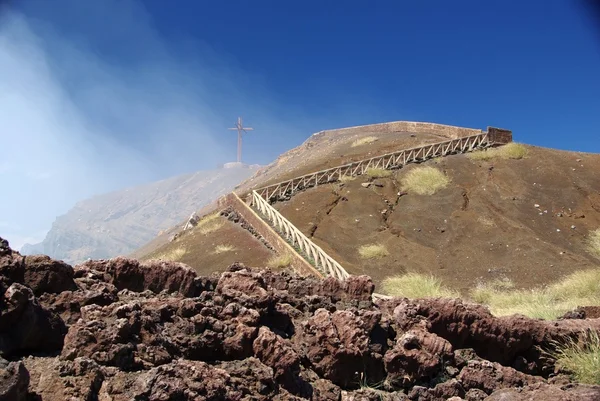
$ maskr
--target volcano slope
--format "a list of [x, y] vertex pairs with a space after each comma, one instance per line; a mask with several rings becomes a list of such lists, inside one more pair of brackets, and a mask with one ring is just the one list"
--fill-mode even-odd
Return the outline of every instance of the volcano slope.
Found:
[[[507, 278], [518, 288], [530, 288], [551, 283], [574, 271], [599, 267], [600, 260], [588, 251], [586, 244], [590, 232], [600, 227], [600, 155], [561, 151], [527, 146], [528, 155], [520, 160], [497, 158], [478, 160], [466, 155], [455, 155], [428, 161], [419, 165], [409, 165], [383, 178], [363, 177], [309, 189], [273, 206], [352, 274], [369, 274], [378, 286], [385, 278], [408, 272], [430, 273], [443, 279], [445, 284], [466, 294], [474, 285]], [[393, 123], [324, 132], [314, 135], [303, 145], [288, 152], [235, 190], [242, 195], [255, 188], [312, 171], [400, 149], [448, 139], [447, 134], [399, 131]], [[236, 254], [215, 255], [216, 238], [226, 238], [228, 233], [243, 236], [231, 222], [224, 220], [221, 229], [213, 234], [193, 235], [186, 233], [171, 243], [163, 235], [134, 255], [150, 258], [166, 254], [183, 245], [190, 250], [184, 261], [203, 274], [239, 261], [255, 266], [263, 266], [272, 254], [256, 241], [257, 247], [241, 246]], [[419, 195], [402, 188], [402, 180], [412, 169], [429, 165], [443, 172], [451, 182], [446, 188], [432, 195]], [[382, 245], [388, 256], [365, 260], [359, 252], [362, 245]]]
[[[527, 146], [527, 156], [519, 160], [497, 158], [486, 161], [477, 160], [468, 154], [455, 155], [428, 161], [419, 165], [409, 165], [385, 178], [358, 177], [354, 180], [310, 189], [274, 205], [282, 214], [353, 274], [369, 274], [377, 284], [391, 275], [413, 272], [431, 274], [442, 279], [447, 285], [464, 293], [478, 283], [507, 278], [522, 289], [551, 283], [573, 271], [600, 267], [600, 260], [589, 251], [586, 240], [590, 233], [600, 227], [600, 155], [567, 152]], [[431, 195], [420, 195], [404, 188], [402, 183], [411, 170], [434, 166], [451, 181], [446, 187]], [[365, 260], [359, 253], [360, 247], [371, 244], [381, 245], [389, 255]]]
[[[246, 194], [252, 189], [315, 171], [405, 148], [410, 148], [455, 138], [460, 130], [464, 130], [463, 134], [476, 133], [480, 131], [444, 126], [440, 129], [434, 129], [417, 132], [407, 131], [412, 123], [396, 122], [320, 132], [313, 135], [301, 145], [283, 154], [271, 164], [259, 170], [249, 179], [240, 184], [234, 191], [239, 194]], [[204, 230], [192, 230], [196, 235], [181, 231], [181, 224], [172, 228], [128, 256], [136, 258], [150, 259], [166, 255], [181, 254], [182, 250], [174, 253], [177, 249], [185, 249], [185, 256], [177, 259], [189, 264], [203, 274], [221, 270], [235, 260], [254, 266], [265, 265], [273, 253], [253, 240], [252, 234], [243, 239], [236, 224], [223, 219], [222, 223], [208, 233]], [[216, 245], [230, 244], [235, 247], [236, 251], [215, 254]], [[216, 211], [217, 206], [214, 202], [197, 212], [200, 217]], [[227, 238], [244, 242], [240, 246], [227, 242]], [[171, 241], [176, 235], [179, 240]]]
[[200, 278], [185, 264], [169, 262], [140, 263], [133, 259], [119, 258], [87, 262], [75, 268], [42, 255], [24, 257], [9, 248], [8, 242], [0, 238], [0, 401], [124, 400], [431, 400], [599, 400], [600, 386], [576, 384], [561, 372], [548, 350], [566, 337], [582, 341], [587, 330], [600, 331], [600, 319], [570, 319], [550, 323], [521, 317], [493, 318], [485, 308], [455, 300], [411, 300], [399, 298], [372, 303], [373, 282], [366, 276], [355, 276], [346, 280], [303, 278], [290, 273], [252, 270], [234, 264], [223, 274]]

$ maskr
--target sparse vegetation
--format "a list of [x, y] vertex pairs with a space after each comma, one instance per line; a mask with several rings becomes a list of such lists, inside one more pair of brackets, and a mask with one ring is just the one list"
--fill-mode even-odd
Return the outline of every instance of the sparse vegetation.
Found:
[[169, 261], [171, 261], [175, 262], [180, 261], [187, 252], [186, 248], [181, 247], [177, 247], [179, 248], [174, 248], [164, 252], [160, 253], [150, 259]]
[[285, 253], [281, 255], [276, 255], [269, 259], [268, 263], [267, 261], [267, 266], [271, 268], [276, 268], [280, 269], [288, 267], [292, 264], [293, 260], [293, 256], [289, 253]]
[[511, 142], [511, 143], [495, 148], [491, 148], [479, 151], [472, 152], [468, 154], [468, 157], [473, 160], [481, 160], [485, 161], [499, 158], [502, 159], [521, 159], [527, 156], [528, 151], [524, 145], [519, 143]]
[[596, 331], [588, 330], [579, 342], [572, 338], [569, 338], [562, 342], [555, 342], [554, 347], [556, 349], [547, 353], [556, 360], [556, 365], [561, 369], [571, 374], [572, 378], [577, 381], [582, 383], [600, 385], [600, 336]]
[[352, 143], [351, 147], [355, 147], [367, 144], [370, 144], [378, 140], [378, 138], [373, 136], [368, 136], [366, 137], [360, 138], [356, 140]]
[[231, 251], [235, 250], [235, 247], [229, 244], [222, 244], [216, 246], [214, 252], [215, 254], [219, 254], [227, 252], [231, 252]]
[[205, 235], [211, 232], [215, 231], [220, 228], [224, 225], [224, 218], [223, 220], [218, 212], [209, 215], [200, 220], [194, 229], [195, 232], [199, 232], [200, 234]]
[[359, 248], [359, 253], [362, 258], [367, 259], [383, 258], [389, 255], [389, 253], [383, 245], [379, 244], [371, 244], [369, 245], [364, 245]]
[[415, 273], [409, 273], [405, 274], [386, 278], [382, 283], [382, 288], [385, 293], [392, 296], [400, 296], [410, 298], [456, 298], [461, 297], [459, 293], [443, 286], [441, 280], [431, 275], [426, 275]]
[[496, 225], [494, 221], [490, 218], [483, 216], [479, 216], [481, 217], [478, 217], [477, 221], [483, 225], [489, 227], [493, 227]]
[[417, 167], [409, 171], [402, 179], [402, 189], [411, 192], [422, 195], [432, 195], [438, 191], [448, 186], [450, 180], [443, 172], [436, 168], [429, 166], [422, 167]]
[[343, 183], [345, 183], [353, 181], [356, 179], [356, 176], [352, 176], [346, 175], [347, 176], [342, 176], [339, 181]]
[[588, 238], [588, 247], [591, 253], [596, 256], [600, 258], [600, 228], [591, 232]]
[[380, 168], [368, 168], [365, 173], [368, 177], [375, 178], [383, 178], [388, 177], [392, 175], [392, 171]]
[[379, 395], [385, 394], [383, 390], [385, 386], [385, 379], [380, 381], [371, 382], [367, 377], [367, 372], [361, 372], [359, 381], [359, 385], [361, 389], [365, 390], [369, 390]]
[[514, 289], [512, 285], [499, 285], [498, 281], [478, 285], [470, 294], [473, 301], [488, 305], [492, 313], [497, 316], [520, 314], [535, 318], [539, 318], [551, 320], [557, 318], [579, 306], [585, 306], [600, 305], [600, 269], [594, 269], [574, 273], [568, 276], [563, 280], [548, 287], [529, 290]]

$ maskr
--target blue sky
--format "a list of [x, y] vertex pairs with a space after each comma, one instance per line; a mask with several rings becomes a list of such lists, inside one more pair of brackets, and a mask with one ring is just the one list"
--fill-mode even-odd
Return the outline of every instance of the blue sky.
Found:
[[144, 1], [14, 0], [0, 19], [0, 110], [4, 110], [3, 153], [0, 162], [0, 178], [13, 181], [14, 196], [0, 198], [0, 232], [8, 232], [18, 242], [39, 240], [56, 216], [66, 212], [77, 201], [97, 193], [195, 170], [208, 169], [235, 159], [235, 135], [227, 130], [240, 114], [255, 130], [244, 140], [244, 161], [265, 164], [322, 129], [399, 120], [429, 121], [478, 128], [490, 125], [510, 128], [519, 142], [562, 149], [600, 152], [600, 33], [598, 15], [578, 1], [329, 1]]

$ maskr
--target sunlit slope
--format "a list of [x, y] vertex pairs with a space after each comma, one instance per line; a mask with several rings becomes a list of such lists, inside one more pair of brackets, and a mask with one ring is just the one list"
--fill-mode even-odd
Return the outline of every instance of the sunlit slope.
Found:
[[[280, 212], [340, 262], [352, 274], [371, 274], [378, 282], [387, 276], [408, 272], [431, 273], [442, 278], [451, 287], [464, 291], [479, 282], [508, 277], [519, 287], [529, 287], [554, 281], [565, 274], [581, 269], [600, 266], [600, 260], [589, 251], [586, 239], [592, 231], [600, 227], [600, 155], [573, 153], [527, 146], [528, 156], [519, 160], [495, 158], [481, 161], [467, 155], [457, 155], [408, 166], [384, 178], [361, 177], [341, 183], [310, 189], [276, 205]], [[420, 195], [402, 185], [411, 170], [434, 167], [449, 179], [449, 185], [431, 195]]]
[[[259, 170], [251, 177], [236, 187], [235, 191], [242, 195], [256, 188], [312, 172], [350, 162], [406, 148], [415, 147], [429, 143], [444, 141], [454, 137], [452, 133], [440, 132], [433, 130], [429, 132], [408, 132], [404, 122], [398, 122], [324, 131], [310, 136], [303, 144], [284, 153], [274, 162]], [[163, 246], [167, 245], [171, 237], [179, 231], [185, 222], [181, 221], [178, 225], [174, 226], [130, 254], [133, 257], [143, 257]], [[199, 216], [215, 211], [216, 202], [203, 208], [199, 205]]]

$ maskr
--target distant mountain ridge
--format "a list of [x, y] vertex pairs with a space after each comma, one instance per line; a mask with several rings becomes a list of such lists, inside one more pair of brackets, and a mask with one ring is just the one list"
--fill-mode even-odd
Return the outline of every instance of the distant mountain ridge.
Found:
[[57, 218], [43, 241], [37, 244], [25, 244], [20, 251], [24, 254], [32, 254], [43, 253], [72, 264], [79, 263], [89, 258], [96, 259], [128, 254], [158, 235], [162, 231], [182, 222], [193, 212], [233, 189], [236, 185], [253, 175], [260, 166], [228, 165], [221, 169], [201, 171], [174, 177], [93, 197], [79, 202], [67, 213]]

